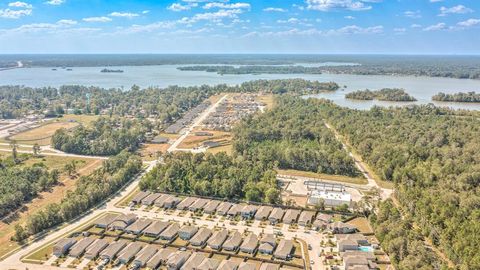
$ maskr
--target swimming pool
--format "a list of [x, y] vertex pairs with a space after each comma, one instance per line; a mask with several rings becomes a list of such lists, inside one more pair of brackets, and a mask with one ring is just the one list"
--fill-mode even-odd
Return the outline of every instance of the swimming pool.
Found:
[[357, 248], [359, 249], [358, 250], [365, 252], [374, 252], [374, 248], [371, 246], [361, 246]]

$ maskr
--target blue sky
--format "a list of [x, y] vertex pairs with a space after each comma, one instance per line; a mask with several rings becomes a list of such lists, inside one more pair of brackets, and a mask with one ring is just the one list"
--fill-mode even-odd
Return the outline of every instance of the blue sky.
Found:
[[321, 53], [381, 53], [404, 54], [480, 54], [480, 0], [472, 0], [280, 0], [275, 1], [243, 0], [236, 1], [230, 0], [125, 1], [121, 0], [40, 0], [10, 1], [0, 0], [0, 53]]

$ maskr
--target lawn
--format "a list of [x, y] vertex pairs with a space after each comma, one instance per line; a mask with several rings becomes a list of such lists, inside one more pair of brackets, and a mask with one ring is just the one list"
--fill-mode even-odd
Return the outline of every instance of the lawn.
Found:
[[358, 177], [359, 178], [347, 177], [349, 176], [335, 175], [331, 175], [327, 174], [295, 170], [287, 170], [277, 169], [277, 173], [283, 175], [299, 176], [301, 177], [316, 178], [320, 180], [327, 180], [331, 181], [347, 183], [354, 184], [364, 185], [368, 183], [367, 179]]
[[274, 104], [274, 95], [259, 95], [257, 98], [258, 101], [266, 104], [266, 108], [269, 109], [273, 108]]
[[78, 125], [78, 123], [72, 122], [63, 122], [59, 121], [57, 122], [53, 122], [42, 125], [39, 127], [19, 133], [14, 135], [9, 138], [11, 140], [16, 140], [20, 144], [33, 144], [37, 143], [40, 145], [46, 145], [50, 144], [50, 140], [52, 135], [59, 129], [63, 128], [68, 129], [72, 128]]
[[361, 233], [373, 233], [373, 231], [371, 228], [367, 219], [363, 217], [358, 217], [346, 223], [356, 226]]
[[209, 153], [215, 154], [217, 153], [224, 152], [229, 155], [232, 155], [232, 151], [233, 147], [230, 143], [229, 145], [225, 145], [217, 147], [207, 149], [206, 152]]
[[101, 116], [95, 115], [81, 115], [67, 114], [62, 117], [57, 120], [64, 122], [77, 122], [88, 126], [89, 125], [94, 121], [98, 119]]
[[163, 153], [167, 153], [166, 152], [170, 146], [170, 144], [151, 144], [145, 143], [147, 144], [143, 144], [139, 151], [141, 156], [143, 160], [147, 161], [151, 161], [157, 159], [157, 152]]

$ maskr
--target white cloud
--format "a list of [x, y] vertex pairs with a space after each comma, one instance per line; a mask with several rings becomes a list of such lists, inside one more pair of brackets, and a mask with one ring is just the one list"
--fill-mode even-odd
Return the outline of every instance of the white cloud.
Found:
[[248, 9], [251, 7], [249, 3], [227, 3], [211, 2], [213, 3], [208, 3], [203, 6], [204, 9], [220, 8], [223, 9], [241, 9], [243, 8]]
[[113, 20], [111, 18], [102, 16], [103, 17], [91, 17], [83, 18], [83, 21], [88, 22], [109, 22]]
[[443, 2], [443, 0], [430, 0], [431, 3]]
[[64, 25], [76, 25], [78, 22], [74, 20], [64, 19], [57, 21], [57, 24]]
[[480, 24], [480, 19], [475, 19], [471, 18], [473, 19], [469, 19], [465, 21], [462, 21], [456, 24], [459, 26], [464, 27], [472, 27]]
[[8, 9], [0, 9], [0, 18], [15, 19], [17, 19], [24, 16], [28, 16], [32, 14], [32, 9], [31, 9], [14, 10], [6, 8]]
[[438, 23], [427, 27], [422, 30], [426, 31], [435, 31], [444, 30], [448, 28], [446, 24], [444, 23]]
[[351, 26], [346, 26], [336, 30], [330, 30], [329, 33], [336, 34], [375, 34], [382, 33], [384, 28], [383, 26], [379, 25], [380, 26], [366, 27], [367, 28], [360, 27], [356, 25], [349, 25]]
[[472, 13], [473, 11], [473, 10], [463, 5], [458, 5], [450, 8], [444, 7], [442, 6], [440, 9], [440, 14], [437, 16], [445, 16], [449, 14], [461, 14]]
[[287, 10], [282, 8], [270, 7], [266, 8], [264, 8], [263, 11], [268, 12], [287, 12]]
[[296, 18], [290, 18], [287, 20], [277, 20], [277, 23], [296, 23], [300, 22], [300, 20]]
[[16, 1], [18, 2], [12, 2], [7, 5], [10, 7], [23, 8], [27, 9], [31, 9], [34, 7], [30, 4], [25, 2]]
[[353, 16], [344, 16], [345, 19], [353, 20], [356, 18]]
[[150, 13], [150, 10], [146, 10], [142, 11], [142, 14], [146, 14]]
[[355, 11], [370, 10], [372, 6], [364, 3], [376, 3], [381, 1], [367, 0], [306, 0], [307, 7], [306, 8], [311, 10], [326, 11], [332, 10], [343, 9]]
[[414, 28], [420, 28], [423, 27], [419, 24], [413, 24], [409, 27]]
[[46, 1], [45, 4], [52, 5], [60, 5], [66, 2], [66, 0], [49, 0], [51, 1]]
[[163, 22], [162, 20], [161, 22], [157, 22], [145, 25], [133, 25], [119, 32], [126, 33], [135, 33], [148, 32], [152, 32], [161, 29], [169, 29], [173, 28], [176, 24], [175, 22], [167, 21]]
[[421, 17], [421, 13], [418, 9], [417, 11], [405, 11], [404, 14], [405, 17], [414, 18], [421, 18], [422, 16]]
[[182, 18], [179, 22], [189, 24], [204, 20], [206, 21], [219, 22], [223, 19], [226, 18], [238, 18], [238, 14], [245, 12], [241, 9], [222, 9], [215, 12], [200, 13], [196, 14], [192, 17], [186, 17]]
[[124, 12], [113, 12], [109, 14], [109, 16], [116, 17], [120, 17], [129, 18], [129, 19], [134, 17], [138, 17], [140, 15], [136, 13]]
[[403, 33], [404, 33], [408, 30], [405, 28], [394, 28], [393, 31], [398, 34]]
[[319, 30], [314, 28], [303, 30], [297, 28], [293, 28], [288, 30], [282, 31], [278, 31], [260, 32], [256, 31], [248, 33], [241, 37], [269, 37], [276, 36], [274, 37], [291, 36], [310, 36], [321, 35], [323, 36], [340, 35], [369, 34], [376, 34], [383, 33], [384, 27], [380, 25], [376, 26], [363, 28], [355, 25], [350, 25], [337, 29], [333, 29], [325, 31]]
[[194, 7], [196, 7], [199, 5], [195, 2], [192, 2], [185, 5], [184, 5], [180, 3], [174, 3], [170, 5], [167, 9], [177, 12], [189, 10]]

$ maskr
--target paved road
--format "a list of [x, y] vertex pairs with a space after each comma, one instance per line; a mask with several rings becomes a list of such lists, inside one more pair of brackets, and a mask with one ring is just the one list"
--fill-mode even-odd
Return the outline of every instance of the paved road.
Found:
[[168, 149], [168, 152], [192, 150], [190, 149], [179, 149], [178, 147], [183, 140], [190, 134], [193, 129], [201, 124], [208, 116], [210, 114], [215, 110], [222, 101], [228, 97], [228, 94], [226, 94], [216, 102], [213, 104], [202, 113], [186, 131], [177, 139], [174, 142]]

